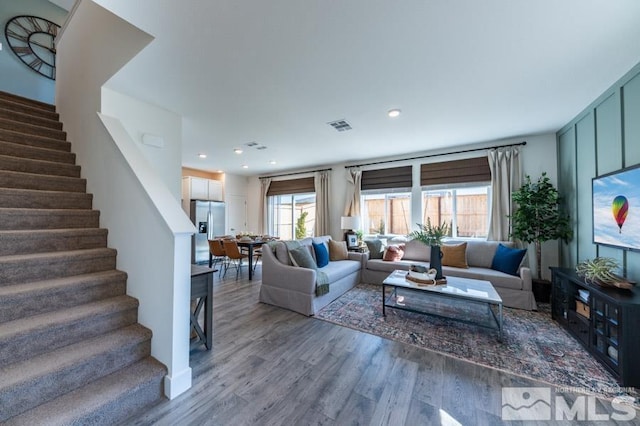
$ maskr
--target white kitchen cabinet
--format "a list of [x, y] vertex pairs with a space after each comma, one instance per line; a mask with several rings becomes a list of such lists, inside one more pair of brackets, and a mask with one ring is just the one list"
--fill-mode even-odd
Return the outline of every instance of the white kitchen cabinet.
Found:
[[215, 180], [190, 176], [183, 177], [182, 184], [182, 200], [200, 200], [223, 201], [223, 191], [222, 182]]

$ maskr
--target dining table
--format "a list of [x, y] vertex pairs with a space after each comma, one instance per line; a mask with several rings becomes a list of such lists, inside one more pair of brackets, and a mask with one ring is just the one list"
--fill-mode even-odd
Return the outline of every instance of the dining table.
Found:
[[254, 248], [263, 246], [262, 245], [266, 242], [261, 240], [245, 240], [239, 239], [237, 241], [237, 245], [242, 248], [246, 248], [248, 256], [249, 262], [249, 280], [251, 281], [253, 277], [253, 262]]

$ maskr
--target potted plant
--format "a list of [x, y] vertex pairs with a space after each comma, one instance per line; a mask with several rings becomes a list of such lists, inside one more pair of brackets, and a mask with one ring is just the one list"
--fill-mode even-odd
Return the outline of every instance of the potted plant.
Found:
[[427, 224], [416, 224], [419, 229], [414, 231], [409, 234], [409, 237], [419, 241], [426, 245], [431, 247], [430, 262], [430, 267], [437, 270], [436, 279], [440, 279], [443, 278], [441, 261], [442, 255], [440, 248], [443, 238], [449, 235], [450, 229], [450, 225], [446, 223], [441, 224], [436, 226], [432, 225], [429, 218], [427, 218]]
[[561, 212], [559, 208], [560, 198], [557, 190], [550, 181], [550, 180], [544, 171], [536, 182], [532, 182], [529, 174], [525, 178], [525, 182], [520, 189], [512, 193], [512, 199], [516, 204], [516, 209], [513, 215], [509, 216], [511, 220], [511, 236], [528, 244], [533, 243], [535, 247], [536, 273], [537, 280], [533, 282], [538, 286], [542, 286], [546, 290], [540, 296], [548, 302], [548, 293], [550, 286], [542, 279], [541, 268], [541, 262], [542, 242], [561, 239], [566, 242], [572, 238], [569, 216]]
[[576, 271], [578, 275], [584, 278], [587, 282], [596, 284], [603, 287], [615, 287], [623, 289], [629, 289], [633, 288], [634, 284], [623, 277], [616, 274], [616, 272], [619, 268], [619, 264], [614, 259], [606, 257], [597, 257], [593, 259], [588, 259], [579, 263], [576, 267]]

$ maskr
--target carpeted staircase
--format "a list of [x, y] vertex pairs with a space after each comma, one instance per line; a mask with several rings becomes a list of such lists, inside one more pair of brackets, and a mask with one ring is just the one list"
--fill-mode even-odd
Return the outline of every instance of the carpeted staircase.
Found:
[[86, 193], [86, 181], [82, 179], [54, 106], [0, 92], [0, 423], [26, 425], [48, 424], [112, 424], [122, 422], [138, 411], [163, 399], [163, 379], [167, 369], [150, 355], [151, 331], [137, 323], [138, 300], [126, 295], [127, 274], [116, 269], [116, 251], [107, 247], [107, 229], [99, 229], [99, 212], [92, 209], [92, 195]]

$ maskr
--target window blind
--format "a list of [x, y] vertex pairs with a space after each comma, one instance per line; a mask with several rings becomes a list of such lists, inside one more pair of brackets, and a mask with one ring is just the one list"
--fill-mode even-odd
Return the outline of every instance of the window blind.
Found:
[[420, 186], [464, 183], [485, 182], [491, 181], [491, 173], [487, 156], [467, 159], [450, 161], [435, 163], [421, 164], [420, 177]]
[[412, 187], [412, 166], [404, 166], [392, 168], [362, 171], [361, 182], [361, 190], [387, 189], [408, 188]]
[[304, 193], [315, 193], [315, 188], [314, 177], [309, 177], [307, 178], [292, 179], [286, 180], [272, 181], [269, 187], [267, 194], [269, 196]]

